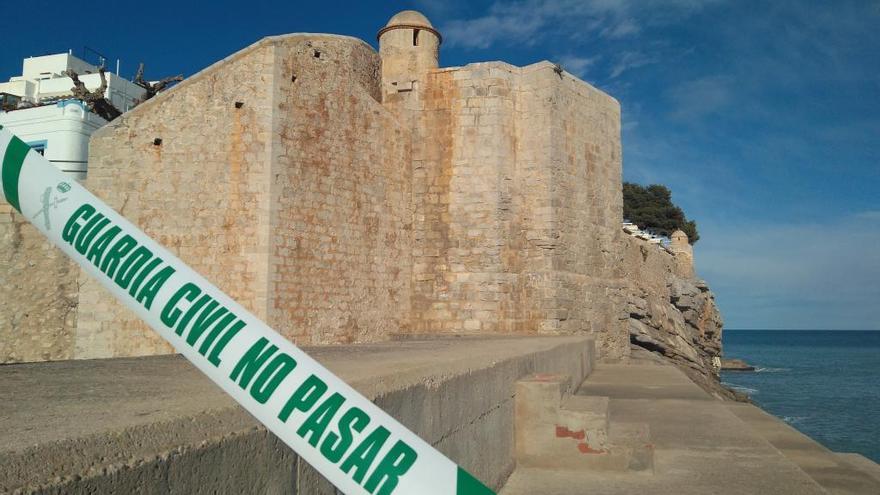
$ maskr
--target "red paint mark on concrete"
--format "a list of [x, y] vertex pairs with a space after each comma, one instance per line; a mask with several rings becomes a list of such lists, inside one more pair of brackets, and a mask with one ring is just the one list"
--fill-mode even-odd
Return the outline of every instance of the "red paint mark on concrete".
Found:
[[587, 443], [582, 442], [578, 444], [578, 450], [583, 454], [602, 454], [606, 452], [603, 450], [597, 450], [590, 447]]
[[577, 440], [583, 440], [585, 437], [585, 431], [583, 430], [573, 431], [564, 426], [556, 425], [556, 438], [571, 438]]

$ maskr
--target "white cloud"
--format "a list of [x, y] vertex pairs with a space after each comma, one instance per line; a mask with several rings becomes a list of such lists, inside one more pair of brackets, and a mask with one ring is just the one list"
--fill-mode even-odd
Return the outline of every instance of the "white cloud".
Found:
[[612, 68], [609, 75], [611, 79], [617, 78], [625, 72], [644, 66], [657, 63], [658, 59], [637, 51], [628, 51], [621, 54]]
[[756, 223], [752, 225], [743, 224], [701, 229], [701, 240], [696, 246], [697, 269], [713, 286], [729, 328], [871, 329], [878, 327], [875, 310], [876, 303], [880, 298], [880, 252], [875, 247], [880, 244], [880, 212], [872, 211], [822, 223], [782, 224]]
[[453, 46], [462, 46], [471, 48], [486, 49], [500, 39], [516, 40], [521, 43], [530, 44], [534, 43], [536, 34], [544, 25], [544, 20], [538, 17], [525, 17], [505, 15], [498, 16], [492, 15], [470, 20], [459, 20], [450, 22], [443, 27], [442, 31], [449, 44]]
[[601, 31], [600, 35], [607, 38], [615, 39], [624, 38], [628, 36], [634, 35], [640, 32], [641, 28], [633, 18], [627, 18], [616, 24], [606, 27]]
[[450, 46], [485, 49], [498, 42], [506, 42], [512, 44], [533, 44], [550, 32], [563, 31], [577, 37], [585, 31], [601, 36], [614, 39], [630, 37], [642, 31], [638, 17], [668, 16], [669, 12], [684, 16], [718, 0], [651, 0], [647, 1], [625, 0], [524, 0], [515, 2], [505, 2], [497, 1], [491, 5], [486, 15], [477, 18], [451, 20], [440, 28]]
[[456, 8], [456, 2], [449, 0], [416, 0], [415, 3], [418, 9], [429, 15], [444, 16], [451, 14]]
[[558, 58], [558, 62], [566, 71], [579, 77], [584, 78], [588, 69], [596, 63], [600, 57], [599, 56], [591, 57], [583, 57], [575, 55], [564, 55], [559, 57]]

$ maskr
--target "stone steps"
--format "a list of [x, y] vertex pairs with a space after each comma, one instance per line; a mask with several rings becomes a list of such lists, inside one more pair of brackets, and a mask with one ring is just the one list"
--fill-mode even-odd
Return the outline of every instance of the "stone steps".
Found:
[[[607, 437], [610, 453], [601, 463], [598, 455], [572, 469], [571, 439], [545, 449], [554, 460], [535, 467], [521, 461], [517, 450], [517, 466], [499, 495], [578, 495], [601, 493], [605, 495], [630, 495], [636, 493], [649, 493], [657, 495], [739, 495], [743, 494], [814, 495], [845, 493], [880, 493], [876, 490], [848, 492], [831, 490], [812, 477], [795, 461], [785, 455], [764, 436], [734, 414], [725, 402], [714, 399], [675, 367], [660, 363], [635, 361], [627, 364], [603, 364], [596, 367], [575, 393], [586, 400], [561, 398], [558, 407], [576, 410], [597, 402], [595, 397], [607, 397], [608, 424]], [[523, 421], [517, 416], [516, 429]], [[563, 453], [569, 465], [562, 463]], [[565, 427], [576, 432], [579, 428]]]
[[653, 450], [647, 423], [626, 423], [612, 421], [609, 411], [609, 397], [597, 396], [571, 395], [573, 391], [570, 376], [558, 374], [541, 374], [517, 382], [515, 408], [515, 442], [517, 467], [555, 469], [559, 470], [636, 471], [649, 472], [653, 471]]

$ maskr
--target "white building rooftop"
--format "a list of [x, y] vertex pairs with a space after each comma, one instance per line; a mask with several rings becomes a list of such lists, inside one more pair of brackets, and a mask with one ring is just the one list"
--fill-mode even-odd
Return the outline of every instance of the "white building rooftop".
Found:
[[[71, 68], [90, 91], [101, 87], [99, 68], [69, 53], [24, 58], [21, 76], [11, 77], [8, 82], [0, 83], [0, 123], [51, 161], [60, 169], [78, 179], [85, 179], [88, 157], [88, 143], [90, 134], [108, 122], [89, 110], [88, 106], [73, 98], [73, 81], [65, 73]], [[105, 75], [107, 82], [105, 98], [122, 112], [128, 111], [145, 95], [144, 88], [108, 71]]]

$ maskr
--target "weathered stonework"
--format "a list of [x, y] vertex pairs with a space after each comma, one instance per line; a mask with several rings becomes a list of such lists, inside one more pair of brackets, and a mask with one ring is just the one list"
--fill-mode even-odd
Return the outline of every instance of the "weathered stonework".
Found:
[[[409, 296], [409, 228], [411, 221], [410, 181], [408, 172], [409, 140], [394, 118], [378, 103], [379, 60], [375, 52], [358, 39], [334, 36], [292, 35], [266, 39], [211, 67], [107, 126], [92, 138], [88, 187], [251, 311], [299, 343], [332, 343], [378, 340], [400, 329]], [[76, 339], [76, 357], [104, 357], [163, 353], [171, 350], [130, 312], [108, 299], [95, 281], [84, 283]]]
[[674, 363], [694, 381], [709, 392], [721, 398], [733, 398], [734, 394], [720, 385], [718, 377], [719, 370], [713, 361], [721, 353], [722, 319], [714, 300], [714, 296], [704, 281], [694, 278], [691, 252], [675, 251], [671, 254], [638, 238], [625, 236], [623, 247], [623, 265], [626, 269], [627, 290], [626, 315], [629, 339], [634, 349], [643, 349]]
[[402, 331], [409, 314], [412, 209], [409, 135], [379, 101], [379, 56], [364, 43], [351, 38], [284, 37], [275, 47], [279, 83], [275, 87], [271, 196], [270, 299], [267, 317], [270, 324], [302, 343], [323, 344], [375, 341]]
[[[87, 187], [243, 305], [299, 344], [324, 344], [380, 341], [394, 334], [451, 333], [593, 334], [602, 359], [627, 358], [633, 321], [665, 329], [665, 320], [675, 321], [672, 346], [698, 366], [713, 350], [707, 342], [720, 336], [720, 320], [711, 316], [710, 304], [684, 290], [678, 305], [672, 296], [671, 274], [690, 281], [694, 274], [687, 239], [674, 256], [656, 249], [643, 257], [642, 246], [621, 233], [622, 185], [619, 102], [547, 61], [520, 68], [499, 61], [440, 69], [438, 59], [440, 35], [421, 14], [406, 10], [379, 32], [379, 53], [362, 41], [344, 36], [300, 34], [267, 38], [221, 61], [117, 119], [92, 136]], [[174, 351], [87, 276], [72, 268], [59, 252], [42, 244], [38, 233], [19, 219], [0, 222], [0, 238], [9, 262], [0, 275], [11, 281], [30, 274], [16, 286], [16, 302], [0, 309], [0, 332], [16, 334], [0, 341], [0, 362], [161, 354]], [[643, 316], [631, 318], [627, 303], [646, 306]], [[40, 315], [22, 324], [21, 314]]]
[[[620, 179], [619, 106], [615, 100], [569, 75], [558, 74], [548, 62], [521, 68], [498, 62], [429, 71], [421, 89], [385, 96], [391, 107], [417, 122], [413, 143], [414, 250], [413, 257], [413, 332], [464, 331], [538, 333], [595, 333], [601, 337], [618, 322], [612, 302], [605, 289], [619, 285], [615, 251], [610, 248], [619, 238], [621, 210]], [[405, 100], [419, 98], [418, 108]]]
[[670, 237], [670, 241], [669, 249], [674, 255], [677, 271], [682, 277], [695, 277], [694, 266], [693, 249], [686, 234], [680, 230], [676, 230]]
[[24, 217], [4, 202], [0, 207], [0, 363], [26, 362], [69, 359], [73, 357], [72, 353], [77, 303], [77, 282], [79, 270], [61, 251], [53, 247], [45, 237], [28, 223]]

